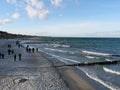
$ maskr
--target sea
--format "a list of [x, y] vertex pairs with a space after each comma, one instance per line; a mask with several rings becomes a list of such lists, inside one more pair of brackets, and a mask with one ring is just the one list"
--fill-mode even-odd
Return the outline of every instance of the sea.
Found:
[[[40, 52], [46, 53], [47, 54], [63, 62], [67, 65], [69, 64], [84, 63], [100, 62], [107, 61], [111, 61], [120, 60], [120, 38], [79, 38], [61, 37], [36, 37], [28, 40], [25, 40], [23, 41], [24, 45], [29, 45], [32, 47], [38, 48]], [[77, 67], [76, 68], [83, 72], [87, 77], [104, 86], [109, 89], [114, 90], [120, 90], [120, 64], [114, 64], [112, 65], [98, 65]]]

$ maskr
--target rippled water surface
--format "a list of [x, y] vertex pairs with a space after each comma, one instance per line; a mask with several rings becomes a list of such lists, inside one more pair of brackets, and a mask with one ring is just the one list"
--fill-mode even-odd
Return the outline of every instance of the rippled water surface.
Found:
[[[118, 38], [37, 38], [33, 40], [28, 41], [30, 42], [25, 42], [28, 44], [33, 47], [35, 47], [39, 48], [39, 51], [44, 52], [52, 56], [57, 58], [62, 61], [68, 64], [71, 63], [88, 62], [92, 62], [109, 61], [120, 60], [120, 39]], [[100, 83], [110, 89], [119, 90], [120, 90], [120, 64], [115, 64], [117, 65], [107, 65], [99, 66], [101, 65], [80, 67], [78, 68], [83, 71], [89, 78], [91, 78], [96, 81]]]

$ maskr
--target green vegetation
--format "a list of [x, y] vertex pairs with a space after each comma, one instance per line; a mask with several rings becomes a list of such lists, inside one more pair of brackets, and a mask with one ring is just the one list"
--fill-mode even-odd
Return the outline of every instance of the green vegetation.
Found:
[[29, 35], [16, 34], [9, 33], [4, 31], [0, 31], [0, 38], [20, 38], [29, 37], [33, 37]]

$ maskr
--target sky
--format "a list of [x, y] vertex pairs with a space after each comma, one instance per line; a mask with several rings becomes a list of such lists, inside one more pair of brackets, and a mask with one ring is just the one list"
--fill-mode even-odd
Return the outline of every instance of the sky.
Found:
[[33, 35], [44, 36], [63, 37], [120, 37], [120, 0], [0, 0], [0, 30], [2, 31], [6, 31], [10, 33], [20, 34]]

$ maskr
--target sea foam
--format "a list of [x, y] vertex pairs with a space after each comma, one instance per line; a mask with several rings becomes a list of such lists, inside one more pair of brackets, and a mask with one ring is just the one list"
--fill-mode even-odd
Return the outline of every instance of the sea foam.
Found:
[[113, 70], [105, 67], [103, 67], [103, 70], [107, 72], [112, 73], [118, 75], [120, 75], [120, 72], [118, 71]]
[[67, 51], [58, 49], [48, 48], [44, 48], [47, 50], [54, 51], [67, 53]]
[[105, 81], [104, 81], [99, 78], [98, 77], [94, 72], [91, 72], [84, 68], [80, 68], [88, 77], [98, 82], [108, 88], [112, 90], [120, 90], [120, 88], [116, 86], [109, 82]]
[[83, 53], [94, 55], [105, 56], [109, 56], [111, 55], [106, 53], [94, 52], [90, 51], [82, 50]]

